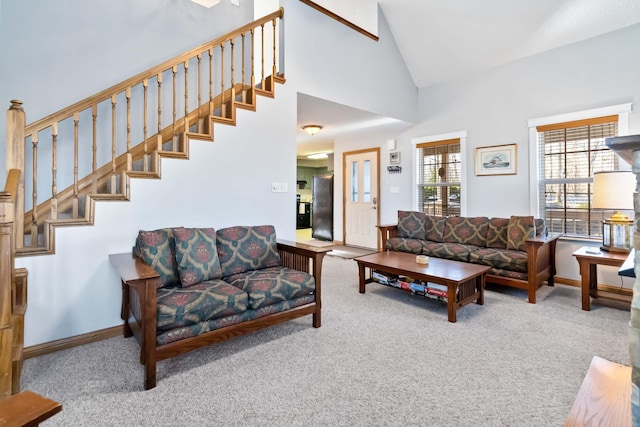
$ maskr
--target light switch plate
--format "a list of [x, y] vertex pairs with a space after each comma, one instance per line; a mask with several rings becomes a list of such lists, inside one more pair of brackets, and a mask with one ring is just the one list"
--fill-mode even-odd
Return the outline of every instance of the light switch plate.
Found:
[[231, 0], [231, 4], [236, 6], [240, 6], [240, 0]]
[[286, 193], [288, 190], [288, 184], [286, 183], [281, 183], [273, 182], [272, 185], [272, 192], [275, 193]]

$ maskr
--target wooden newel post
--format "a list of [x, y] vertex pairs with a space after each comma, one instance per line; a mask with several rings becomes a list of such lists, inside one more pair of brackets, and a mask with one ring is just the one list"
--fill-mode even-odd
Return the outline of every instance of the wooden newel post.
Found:
[[13, 266], [12, 229], [14, 217], [14, 205], [11, 194], [4, 192], [0, 194], [0, 401], [12, 395], [12, 348], [13, 338], [12, 315], [12, 286]]
[[16, 169], [20, 171], [20, 178], [18, 188], [15, 197], [14, 240], [16, 250], [24, 247], [24, 200], [25, 144], [25, 136], [26, 118], [25, 113], [22, 107], [22, 102], [18, 100], [11, 100], [11, 105], [7, 112], [6, 121], [6, 170]]

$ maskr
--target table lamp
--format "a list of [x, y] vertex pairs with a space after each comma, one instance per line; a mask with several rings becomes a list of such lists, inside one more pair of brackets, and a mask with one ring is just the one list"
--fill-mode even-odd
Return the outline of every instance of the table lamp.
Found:
[[616, 211], [611, 217], [602, 221], [603, 227], [603, 241], [601, 249], [605, 251], [627, 253], [631, 250], [633, 234], [633, 221], [626, 215], [622, 214], [620, 210], [633, 210], [634, 193], [636, 189], [636, 178], [632, 171], [609, 171], [607, 172], [596, 172], [593, 176], [593, 209], [599, 209]]

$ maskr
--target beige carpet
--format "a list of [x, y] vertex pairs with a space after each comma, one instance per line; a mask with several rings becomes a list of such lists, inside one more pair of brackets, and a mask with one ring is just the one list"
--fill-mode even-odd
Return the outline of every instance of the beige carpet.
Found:
[[64, 410], [42, 424], [49, 427], [174, 426], [350, 427], [395, 426], [500, 427], [542, 427], [563, 425], [594, 355], [628, 366], [629, 362], [628, 337], [629, 312], [595, 305], [590, 312], [581, 310], [580, 288], [558, 285], [539, 290], [538, 304], [528, 304], [525, 290], [486, 291], [484, 305], [470, 304], [458, 311], [458, 323], [447, 322], [447, 305], [379, 284], [368, 284], [365, 295], [358, 292], [358, 268], [354, 261], [325, 256], [322, 274], [322, 328], [314, 329], [308, 316], [159, 362], [157, 388], [143, 392], [143, 368], [139, 363], [139, 348], [134, 338], [117, 337], [28, 359], [24, 363], [21, 386], [62, 403]]

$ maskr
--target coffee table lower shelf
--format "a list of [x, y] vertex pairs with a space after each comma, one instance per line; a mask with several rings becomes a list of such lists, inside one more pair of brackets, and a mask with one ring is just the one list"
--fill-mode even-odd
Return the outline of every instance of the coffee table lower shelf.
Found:
[[484, 305], [484, 288], [485, 274], [489, 269], [488, 267], [436, 258], [432, 258], [428, 265], [415, 263], [415, 255], [397, 252], [381, 252], [354, 259], [358, 262], [359, 274], [359, 293], [365, 293], [366, 284], [379, 282], [373, 277], [373, 273], [398, 276], [407, 276], [422, 282], [446, 286], [447, 290], [446, 302], [448, 310], [448, 318], [449, 322], [455, 323], [457, 319], [456, 312], [465, 305], [475, 302], [480, 305]]

